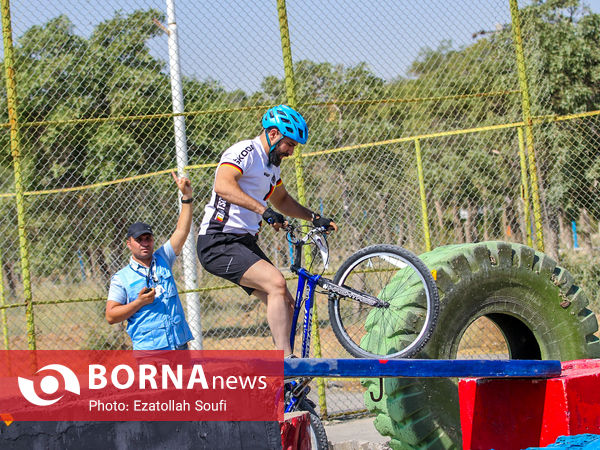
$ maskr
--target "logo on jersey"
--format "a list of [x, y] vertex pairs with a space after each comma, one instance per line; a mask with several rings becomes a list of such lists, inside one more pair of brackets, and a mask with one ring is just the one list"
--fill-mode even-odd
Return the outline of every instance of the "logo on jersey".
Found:
[[254, 147], [251, 145], [242, 150], [238, 157], [234, 158], [233, 162], [234, 161], [237, 164], [241, 164], [242, 162], [248, 154], [253, 151]]
[[220, 197], [219, 196], [217, 203], [216, 208], [219, 212], [223, 212], [225, 209], [227, 205], [227, 201]]
[[224, 219], [225, 215], [225, 210], [227, 206], [227, 201], [220, 197], [219, 197], [217, 202], [216, 209], [216, 217], [215, 215], [216, 220], [220, 221], [221, 223]]
[[225, 200], [219, 196], [216, 196], [215, 211], [213, 218], [215, 220], [222, 223], [226, 220], [229, 203]]

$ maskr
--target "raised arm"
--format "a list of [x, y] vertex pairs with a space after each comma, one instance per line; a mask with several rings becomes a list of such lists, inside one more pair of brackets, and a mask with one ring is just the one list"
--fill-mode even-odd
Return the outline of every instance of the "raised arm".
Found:
[[182, 194], [182, 200], [181, 209], [176, 228], [170, 239], [171, 245], [176, 255], [180, 255], [191, 228], [193, 213], [193, 202], [186, 203], [185, 200], [192, 200], [193, 196], [193, 192], [189, 178], [183, 177], [179, 178], [173, 171], [171, 173], [178, 188]]

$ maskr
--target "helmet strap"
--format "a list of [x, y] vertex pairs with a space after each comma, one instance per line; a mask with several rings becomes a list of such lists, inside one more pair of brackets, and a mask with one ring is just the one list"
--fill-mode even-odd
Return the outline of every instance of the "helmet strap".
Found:
[[268, 158], [269, 160], [268, 165], [274, 164], [274, 165], [278, 167], [279, 166], [281, 162], [281, 158], [275, 153], [275, 150], [280, 141], [285, 137], [282, 134], [281, 138], [272, 144], [271, 144], [269, 136], [268, 130], [265, 130], [265, 135], [269, 149], [269, 153]]

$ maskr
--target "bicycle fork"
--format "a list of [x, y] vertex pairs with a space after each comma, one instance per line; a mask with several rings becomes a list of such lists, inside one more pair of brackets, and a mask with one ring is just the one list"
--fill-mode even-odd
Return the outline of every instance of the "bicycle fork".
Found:
[[[315, 288], [321, 277], [318, 275], [312, 275], [303, 268], [299, 268], [297, 271], [299, 277], [292, 321], [292, 331], [290, 335], [290, 344], [292, 351], [294, 350], [295, 332], [302, 303], [304, 302], [305, 310], [303, 325], [303, 333], [301, 354], [301, 358], [306, 358], [309, 356], [311, 339], [312, 334], [311, 329], [313, 313], [313, 306]], [[303, 296], [307, 283], [308, 289], [304, 296]]]

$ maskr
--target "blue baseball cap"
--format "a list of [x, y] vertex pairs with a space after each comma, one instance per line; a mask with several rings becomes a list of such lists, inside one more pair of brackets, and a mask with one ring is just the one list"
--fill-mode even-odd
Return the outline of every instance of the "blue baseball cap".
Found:
[[136, 222], [129, 226], [127, 233], [127, 238], [132, 237], [135, 239], [144, 234], [149, 234], [153, 235], [153, 231], [151, 226], [145, 223], [141, 222]]

